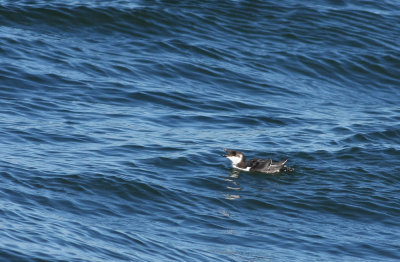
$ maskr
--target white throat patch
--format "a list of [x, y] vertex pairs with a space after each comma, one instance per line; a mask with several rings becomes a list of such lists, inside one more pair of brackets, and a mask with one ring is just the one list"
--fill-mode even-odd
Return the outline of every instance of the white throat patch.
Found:
[[250, 169], [250, 167], [242, 168], [240, 168], [236, 165], [238, 164], [242, 161], [243, 157], [244, 156], [238, 155], [240, 156], [228, 156], [227, 158], [232, 162], [232, 166], [237, 169], [245, 171], [249, 171]]
[[236, 165], [242, 161], [242, 156], [228, 156], [227, 158], [231, 161], [233, 166], [236, 167]]

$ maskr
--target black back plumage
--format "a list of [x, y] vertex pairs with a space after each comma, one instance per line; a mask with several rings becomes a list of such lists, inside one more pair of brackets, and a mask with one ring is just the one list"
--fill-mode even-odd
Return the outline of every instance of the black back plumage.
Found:
[[266, 173], [271, 173], [280, 172], [285, 166], [286, 161], [287, 163], [287, 159], [282, 161], [275, 162], [271, 159], [252, 159], [248, 161], [247, 162], [245, 166], [250, 167], [250, 171]]
[[246, 166], [252, 168], [250, 169], [255, 171], [257, 170], [261, 170], [266, 169], [271, 165], [272, 161], [271, 159], [252, 159], [248, 161], [247, 162]]

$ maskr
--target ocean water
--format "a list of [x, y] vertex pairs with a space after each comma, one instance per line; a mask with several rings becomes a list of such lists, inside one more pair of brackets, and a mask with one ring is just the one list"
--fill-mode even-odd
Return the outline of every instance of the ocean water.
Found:
[[[269, 1], [98, 1], [0, 0], [0, 261], [353, 261], [400, 261], [400, 87], [400, 2], [363, 0]], [[296, 169], [292, 173], [272, 175], [241, 172], [232, 169], [228, 160], [222, 157], [222, 148], [242, 150], [248, 157], [289, 159], [288, 165]]]

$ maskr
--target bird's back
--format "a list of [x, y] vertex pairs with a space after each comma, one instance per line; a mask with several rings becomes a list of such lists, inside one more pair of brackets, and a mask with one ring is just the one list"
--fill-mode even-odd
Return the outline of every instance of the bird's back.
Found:
[[275, 173], [280, 172], [283, 167], [284, 169], [285, 164], [287, 161], [287, 159], [282, 161], [275, 162], [270, 159], [252, 159], [247, 162], [247, 166], [250, 167], [250, 171], [266, 173]]

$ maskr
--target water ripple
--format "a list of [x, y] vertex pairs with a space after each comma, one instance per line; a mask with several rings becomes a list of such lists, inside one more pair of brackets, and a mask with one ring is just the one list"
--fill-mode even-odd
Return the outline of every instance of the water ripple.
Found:
[[[399, 261], [397, 238], [400, 210], [398, 194], [400, 142], [398, 96], [400, 57], [397, 32], [392, 28], [399, 20], [398, 4], [391, 1], [318, 1], [309, 3], [287, 0], [276, 3], [269, 1], [186, 1], [182, 2], [160, 1], [64, 1], [21, 0], [16, 2], [0, 1], [0, 178], [0, 214], [3, 236], [0, 242], [0, 256], [3, 260], [62, 261], [155, 261], [248, 261], [308, 261], [312, 260]], [[248, 158], [290, 159], [288, 163], [296, 171], [286, 174], [269, 175], [243, 172], [232, 169], [228, 160], [222, 157], [222, 147], [243, 150]]]

